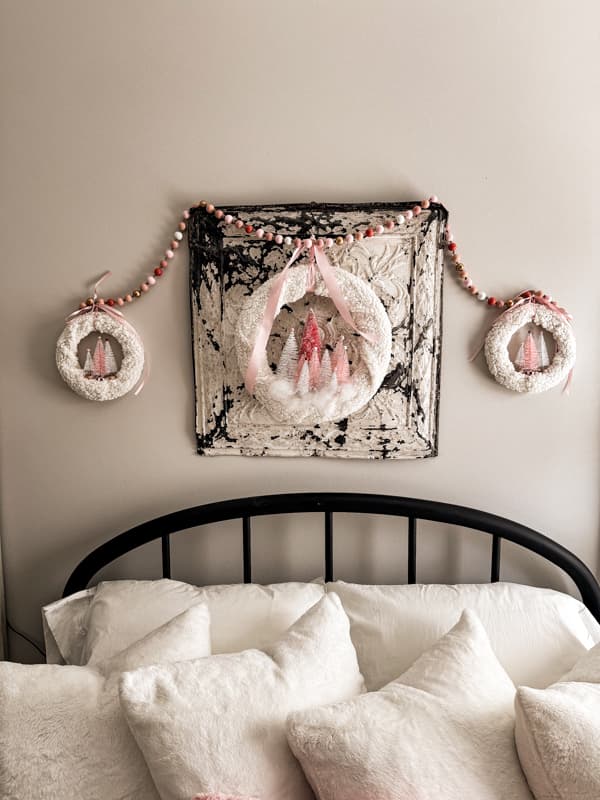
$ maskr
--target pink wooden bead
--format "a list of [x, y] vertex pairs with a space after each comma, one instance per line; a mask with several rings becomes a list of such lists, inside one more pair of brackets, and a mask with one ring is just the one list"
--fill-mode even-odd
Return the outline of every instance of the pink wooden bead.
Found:
[[187, 226], [186, 225], [184, 222], [180, 222], [178, 226], [180, 231], [185, 231]]
[[166, 249], [165, 256], [168, 258], [166, 259], [171, 259], [174, 257], [174, 253], [173, 250], [169, 249], [167, 251]]
[[275, 242], [279, 245], [283, 243], [283, 236], [280, 234], [278, 234], [274, 236], [274, 238]]
[[448, 243], [454, 241], [454, 237], [452, 233], [451, 232], [447, 232], [446, 235], [446, 240]]
[[325, 244], [327, 248], [331, 248], [333, 246], [334, 242], [333, 238], [327, 237], [325, 241]]
[[313, 240], [310, 238], [306, 238], [303, 243], [305, 247], [310, 249], [313, 245]]
[[215, 209], [214, 205], [209, 203], [209, 204], [206, 205], [206, 209], [207, 213], [213, 213]]
[[451, 259], [453, 263], [460, 263], [461, 261], [461, 255], [456, 252], [455, 251], [452, 255]]
[[421, 202], [421, 208], [424, 209], [428, 209], [430, 206], [430, 201], [426, 199]]
[[406, 220], [409, 220], [413, 218], [413, 211], [411, 210], [407, 210], [403, 212]]
[[127, 294], [125, 297], [125, 301], [129, 303], [131, 303], [133, 299], [131, 294]]
[[347, 234], [345, 237], [345, 239], [346, 243], [350, 244], [353, 243], [354, 239], [354, 236], [351, 234]]
[[147, 277], [146, 282], [151, 285], [155, 285], [156, 284], [156, 280], [154, 276], [151, 275]]
[[116, 303], [117, 301], [117, 305], [122, 306], [123, 306], [125, 302], [123, 298], [122, 297], [118, 297]]
[[186, 218], [186, 220], [190, 218], [190, 213], [188, 209], [184, 210], [183, 215], [182, 215], [185, 220]]
[[294, 240], [294, 244], [296, 248], [300, 247], [302, 244], [302, 240], [299, 238], [295, 238]]
[[420, 206], [418, 205], [417, 205], [413, 207], [413, 213], [416, 217], [417, 216], [421, 213], [422, 210]]
[[470, 288], [473, 284], [472, 280], [470, 278], [466, 277], [463, 281], [466, 288]]
[[362, 231], [357, 231], [354, 237], [356, 241], [361, 241], [364, 237], [364, 233], [363, 235]]
[[380, 224], [375, 227], [375, 233], [379, 235], [383, 233], [384, 231], [384, 226]]
[[243, 228], [244, 227], [244, 223], [242, 220], [238, 219], [235, 222], [235, 227], [239, 229]]
[[161, 260], [160, 265], [163, 269], [167, 267], [168, 266], [168, 262], [166, 259], [162, 259], [164, 260]]
[[395, 222], [391, 219], [386, 221], [385, 226], [388, 230], [393, 230], [395, 226]]
[[324, 242], [323, 238], [318, 238], [316, 242], [316, 244], [319, 248], [323, 248], [324, 246]]
[[86, 308], [87, 304], [86, 303], [82, 301], [79, 305], [80, 310], [81, 309]]
[[217, 209], [215, 212], [215, 217], [218, 219], [222, 219], [224, 215], [224, 213], [221, 209]]
[[105, 301], [104, 298], [100, 298], [97, 300], [97, 304], [100, 305], [104, 305]]
[[274, 239], [274, 235], [271, 231], [267, 232], [266, 231], [265, 238], [267, 241], [271, 241]]
[[233, 216], [230, 214], [226, 214], [224, 218], [225, 223], [227, 224], [231, 224], [233, 221]]
[[255, 233], [256, 233], [257, 238], [261, 239], [264, 237], [265, 233], [264, 229], [260, 228], [258, 228]]
[[172, 240], [170, 243], [171, 249], [173, 250], [177, 250], [179, 247], [179, 242], [176, 240]]
[[431, 203], [438, 203], [439, 201], [438, 197], [436, 195], [432, 195], [429, 199]]
[[149, 287], [148, 283], [145, 282], [141, 284], [141, 287], [140, 287], [143, 292], [147, 292], [148, 291], [150, 287]]

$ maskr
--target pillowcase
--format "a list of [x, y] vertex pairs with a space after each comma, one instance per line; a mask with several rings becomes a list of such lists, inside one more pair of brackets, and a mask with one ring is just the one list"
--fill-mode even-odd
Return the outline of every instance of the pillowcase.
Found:
[[150, 774], [123, 717], [118, 700], [118, 679], [121, 671], [163, 660], [200, 657], [210, 653], [209, 615], [205, 605], [196, 605], [121, 653], [94, 669], [79, 666], [0, 664], [0, 796], [5, 800], [84, 800], [113, 800], [117, 798], [132, 800], [158, 800]]
[[47, 664], [82, 664], [87, 630], [87, 618], [95, 588], [89, 588], [42, 607], [42, 620]]
[[[200, 587], [168, 579], [150, 581], [129, 580], [102, 582], [85, 597], [79, 598], [76, 606], [71, 606], [68, 598], [45, 608], [45, 619], [66, 662], [93, 665], [117, 653], [192, 605], [202, 601], [208, 606], [211, 618], [212, 651], [216, 653], [236, 652], [252, 647], [261, 648], [277, 640], [298, 618], [325, 594], [323, 583], [286, 583], [263, 586], [255, 584], [241, 584]], [[74, 624], [78, 631], [73, 633], [67, 620], [71, 607], [77, 609]], [[84, 619], [82, 611], [84, 601], [87, 605]]]
[[155, 666], [122, 675], [120, 691], [121, 704], [132, 731], [149, 767], [162, 800], [187, 800], [198, 793], [220, 792], [236, 795], [252, 795], [265, 800], [315, 800], [299, 766], [286, 743], [285, 722], [288, 713], [315, 705], [347, 699], [362, 691], [364, 686], [349, 633], [349, 623], [336, 594], [328, 594], [296, 622], [278, 642], [262, 651], [252, 650], [181, 663]]
[[600, 626], [583, 604], [572, 597], [556, 591], [508, 583], [449, 585], [367, 586], [339, 581], [328, 585], [338, 593], [351, 622], [351, 635], [356, 648], [360, 666], [369, 690], [378, 689], [402, 673], [452, 626], [464, 608], [472, 608], [484, 625], [496, 655], [516, 685], [524, 684], [535, 687], [545, 687], [557, 680], [591, 647], [600, 640]]
[[597, 800], [600, 796], [600, 645], [595, 645], [561, 681], [542, 691], [524, 687], [519, 688], [515, 704], [516, 714], [515, 736], [520, 760], [530, 786], [538, 800]]
[[392, 800], [430, 800], [442, 797], [446, 800], [532, 800], [519, 764], [514, 743], [514, 686], [494, 654], [485, 631], [473, 612], [465, 611], [455, 627], [419, 658], [406, 673], [377, 692], [368, 693], [345, 703], [293, 713], [288, 720], [288, 740], [319, 800], [338, 800], [342, 798], [388, 798]]

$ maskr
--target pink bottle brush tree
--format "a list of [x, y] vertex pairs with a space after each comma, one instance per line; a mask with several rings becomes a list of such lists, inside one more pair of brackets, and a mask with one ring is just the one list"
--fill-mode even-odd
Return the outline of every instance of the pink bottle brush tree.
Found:
[[515, 365], [519, 371], [526, 373], [534, 373], [540, 371], [540, 356], [536, 342], [532, 332], [529, 331], [524, 342], [520, 346], [517, 356], [515, 360]]

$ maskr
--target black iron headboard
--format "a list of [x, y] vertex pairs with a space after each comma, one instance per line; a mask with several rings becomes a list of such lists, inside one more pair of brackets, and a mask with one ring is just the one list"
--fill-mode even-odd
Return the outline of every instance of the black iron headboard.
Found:
[[600, 622], [600, 586], [591, 572], [579, 558], [558, 543], [527, 527], [496, 515], [465, 507], [427, 500], [373, 494], [339, 493], [298, 493], [261, 496], [223, 501], [181, 510], [141, 524], [111, 539], [93, 551], [80, 562], [67, 581], [63, 596], [85, 588], [98, 571], [121, 556], [145, 544], [158, 539], [162, 540], [162, 571], [164, 577], [171, 577], [171, 534], [208, 524], [235, 519], [242, 519], [242, 542], [243, 580], [247, 583], [252, 581], [251, 522], [253, 517], [278, 514], [320, 512], [324, 514], [324, 572], [326, 581], [334, 580], [333, 517], [334, 512], [377, 514], [408, 518], [408, 583], [416, 583], [417, 520], [440, 522], [476, 530], [491, 535], [491, 582], [500, 580], [501, 540], [506, 539], [536, 553], [564, 570], [576, 584], [584, 603]]

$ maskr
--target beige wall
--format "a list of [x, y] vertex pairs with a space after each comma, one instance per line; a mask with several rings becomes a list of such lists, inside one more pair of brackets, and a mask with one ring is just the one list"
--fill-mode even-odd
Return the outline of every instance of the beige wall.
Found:
[[[9, 619], [39, 637], [39, 606], [57, 597], [72, 566], [92, 547], [134, 523], [189, 504], [268, 491], [332, 489], [390, 492], [464, 503], [519, 519], [564, 543], [598, 571], [599, 383], [598, 246], [594, 236], [599, 214], [599, 4], [553, 0], [372, 2], [143, 0], [3, 0], [1, 54], [4, 218], [2, 280], [2, 529]], [[467, 355], [491, 316], [448, 279], [446, 283], [439, 458], [421, 462], [376, 463], [306, 460], [203, 459], [195, 455], [186, 253], [160, 287], [127, 312], [151, 355], [153, 376], [140, 396], [101, 406], [78, 398], [61, 382], [54, 365], [54, 348], [64, 317], [89, 290], [90, 281], [109, 266], [115, 271], [111, 289], [117, 294], [138, 281], [159, 254], [182, 208], [201, 197], [227, 202], [415, 199], [434, 191], [444, 200], [475, 281], [500, 296], [534, 285], [550, 290], [574, 315], [580, 351], [572, 395], [515, 396], [492, 382], [482, 363], [468, 364]], [[487, 546], [449, 548], [444, 533], [429, 541], [424, 577], [474, 578]], [[360, 577], [393, 580], [385, 554], [392, 538], [371, 523], [349, 538], [341, 556], [361, 558]], [[202, 579], [235, 577], [229, 528], [200, 551]], [[286, 535], [265, 558], [262, 576], [272, 577], [276, 555], [289, 567], [306, 549]], [[514, 551], [508, 551], [506, 576], [525, 580], [526, 569]], [[317, 550], [297, 570], [303, 576], [319, 572]], [[15, 659], [33, 657], [13, 639]]]

